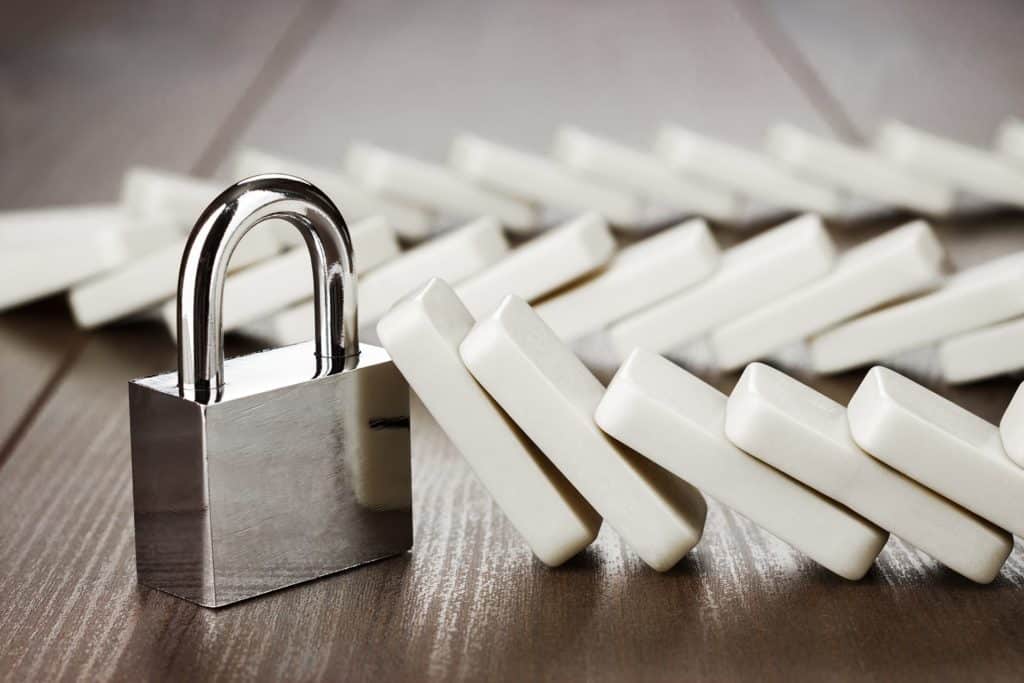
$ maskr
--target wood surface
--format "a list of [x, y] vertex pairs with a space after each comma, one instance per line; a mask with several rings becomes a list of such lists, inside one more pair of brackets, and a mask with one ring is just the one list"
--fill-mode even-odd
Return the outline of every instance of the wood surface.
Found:
[[[0, 679], [11, 680], [585, 680], [1019, 679], [1022, 668], [1024, 553], [1019, 545], [993, 585], [977, 587], [894, 538], [864, 581], [852, 583], [837, 578], [742, 518], [713, 504], [702, 544], [666, 575], [650, 571], [606, 527], [595, 545], [560, 569], [547, 569], [533, 558], [422, 407], [413, 409], [415, 546], [411, 553], [216, 612], [138, 586], [134, 577], [126, 381], [173, 367], [174, 346], [157, 324], [122, 325], [86, 335], [75, 331], [59, 298], [0, 315]], [[911, 94], [933, 57], [929, 35], [980, 47], [958, 51], [962, 73], [984, 73], [1024, 62], [1024, 43], [984, 47], [982, 33], [1019, 22], [1022, 13], [1005, 4], [956, 14], [953, 27], [914, 4], [907, 12], [929, 17], [926, 31], [910, 20], [892, 25], [840, 2], [804, 6], [699, 3], [638, 8], [620, 4], [478, 3], [408, 4], [238, 3], [234, 12], [194, 2], [163, 7], [106, 0], [79, 6], [21, 2], [0, 31], [7, 59], [1, 64], [0, 103], [4, 150], [0, 179], [5, 207], [112, 199], [122, 166], [140, 161], [200, 173], [220, 171], [235, 143], [253, 144], [312, 161], [336, 164], [349, 139], [362, 138], [440, 161], [452, 133], [466, 128], [542, 151], [555, 125], [568, 120], [637, 144], [647, 143], [657, 123], [668, 119], [751, 145], [778, 118], [847, 139], [868, 134], [884, 104], [925, 112], [942, 93]], [[866, 100], [830, 67], [867, 35], [917, 46], [919, 58], [904, 56], [884, 78], [905, 88], [900, 97]], [[1024, 246], [1019, 213], [938, 226], [955, 265], [965, 266]], [[981, 89], [952, 78], [943, 99], [946, 120], [981, 118], [949, 133], [979, 134], [998, 113], [1021, 113], [1019, 90]], [[989, 420], [997, 420], [1018, 382], [1007, 377], [962, 388], [935, 387]], [[803, 378], [838, 400], [847, 401], [863, 374], [854, 372], [830, 378]], [[605, 380], [613, 369], [598, 342], [580, 349]], [[875, 225], [841, 233], [842, 241], [858, 241], [885, 226]], [[727, 392], [736, 374], [707, 376]], [[252, 350], [232, 337], [228, 352]]]

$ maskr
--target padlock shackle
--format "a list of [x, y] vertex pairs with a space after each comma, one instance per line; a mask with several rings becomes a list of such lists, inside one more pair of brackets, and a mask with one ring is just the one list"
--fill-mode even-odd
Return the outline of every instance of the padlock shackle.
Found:
[[359, 353], [356, 280], [351, 237], [343, 217], [337, 207], [320, 189], [300, 178], [281, 174], [266, 174], [245, 179], [226, 189], [200, 215], [186, 243], [179, 273], [177, 306], [179, 386], [181, 393], [209, 394], [220, 389], [224, 382], [224, 364], [222, 322], [223, 291], [229, 260], [238, 243], [251, 228], [268, 219], [282, 219], [300, 230], [309, 251], [313, 273], [315, 321], [315, 349], [319, 360], [341, 361]]

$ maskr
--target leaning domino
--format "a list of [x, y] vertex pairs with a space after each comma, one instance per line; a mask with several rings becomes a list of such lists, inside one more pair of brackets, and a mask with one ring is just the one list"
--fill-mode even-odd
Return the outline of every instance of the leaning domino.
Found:
[[377, 325], [379, 339], [414, 391], [464, 457], [486, 489], [542, 563], [555, 567], [578, 553], [595, 539], [601, 523], [600, 517], [482, 389], [462, 363], [458, 347], [473, 326], [475, 320], [448, 284], [436, 279], [394, 307]]
[[468, 334], [460, 347], [460, 354], [469, 371], [513, 420], [640, 557], [655, 570], [666, 571], [677, 563], [701, 538], [707, 507], [697, 491], [629, 450], [612, 442], [595, 424], [592, 416], [604, 392], [599, 381], [523, 300], [509, 296], [493, 314], [481, 320]]
[[980, 516], [1018, 536], [1024, 536], [1024, 515], [1021, 510], [1021, 502], [1024, 498], [1024, 470], [1007, 455], [997, 427], [913, 381], [883, 367], [875, 367], [870, 370], [850, 401], [847, 412], [852, 436], [861, 448], [887, 464]]
[[566, 341], [573, 341], [603, 329], [606, 325], [657, 302], [706, 278], [713, 272], [719, 261], [719, 249], [706, 223], [701, 219], [692, 219], [680, 225], [638, 242], [620, 251], [603, 271], [572, 289], [539, 304], [536, 311], [559, 337]]
[[1008, 456], [1019, 466], [1024, 468], [1024, 384], [1022, 384], [1015, 393], [1002, 418], [999, 427], [1003, 445]]
[[938, 354], [942, 378], [951, 384], [970, 382], [1020, 370], [1024, 365], [1024, 318], [1018, 318], [1009, 321], [967, 332], [947, 339], [939, 344]]
[[1003, 122], [998, 131], [996, 141], [996, 150], [1007, 160], [1018, 165], [1024, 164], [1024, 119], [1010, 118]]
[[123, 175], [120, 202], [133, 215], [141, 217], [155, 217], [172, 221], [182, 234], [186, 234], [203, 210], [225, 189], [226, 185], [215, 181], [149, 167], [131, 167]]
[[987, 584], [995, 578], [1014, 545], [1010, 535], [865, 453], [852, 439], [844, 406], [766, 364], [749, 364], [727, 401], [725, 435], [743, 450], [844, 505], [911, 544], [973, 581]]

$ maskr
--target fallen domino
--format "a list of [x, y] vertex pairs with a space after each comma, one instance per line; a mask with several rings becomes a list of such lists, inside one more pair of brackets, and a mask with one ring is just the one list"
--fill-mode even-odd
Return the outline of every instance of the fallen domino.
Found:
[[866, 573], [886, 542], [888, 534], [852, 512], [739, 449], [725, 435], [726, 396], [693, 375], [656, 354], [638, 349], [625, 361], [612, 380], [596, 412], [596, 422], [607, 433], [739, 513], [835, 573], [853, 581]]
[[462, 360], [478, 382], [620, 536], [649, 566], [661, 572], [670, 569], [701, 539], [706, 513], [705, 501], [695, 489], [607, 437], [594, 423], [593, 414], [605, 390], [597, 379], [523, 300], [509, 296], [493, 314], [480, 320], [459, 346]]
[[996, 151], [1009, 162], [1018, 164], [1018, 169], [1024, 162], [1024, 119], [1010, 118], [1002, 123], [997, 133], [996, 142]]
[[[457, 284], [496, 263], [508, 253], [509, 246], [500, 223], [494, 218], [484, 217], [433, 239], [406, 252], [361, 278], [358, 287], [360, 325], [375, 324], [393, 304], [434, 277]], [[314, 308], [308, 301], [275, 314], [247, 328], [249, 333], [280, 345], [286, 345], [308, 340], [314, 327]]]
[[590, 212], [544, 233], [512, 251], [503, 259], [460, 284], [455, 290], [472, 315], [479, 317], [493, 310], [507, 295], [512, 294], [529, 301], [533, 301], [594, 271], [606, 264], [615, 252], [616, 242], [605, 220], [598, 214]]
[[[289, 250], [285, 253], [252, 266], [228, 277], [224, 285], [222, 313], [222, 330], [226, 332], [236, 330], [313, 296], [313, 285], [308, 248], [304, 245]], [[384, 217], [372, 217], [351, 224], [350, 230], [355, 256], [354, 264], [357, 274], [361, 275], [399, 256], [400, 250], [394, 231]], [[177, 328], [177, 302], [172, 299], [164, 304], [161, 310], [164, 323], [174, 336]]]
[[[410, 241], [421, 240], [430, 235], [433, 216], [429, 211], [405, 205], [377, 196], [335, 171], [285, 158], [252, 148], [243, 148], [234, 156], [233, 173], [240, 178], [266, 173], [285, 173], [303, 178], [318, 186], [340, 207], [347, 219], [353, 221], [376, 216], [384, 217], [399, 235]], [[282, 222], [275, 224], [275, 230], [284, 244], [294, 246], [303, 244], [298, 232], [291, 225]]]
[[1024, 208], [1024, 171], [989, 151], [944, 138], [909, 126], [899, 122], [889, 122], [882, 127], [875, 141], [875, 148], [882, 154], [895, 162], [927, 177], [932, 177], [982, 197]]
[[790, 344], [822, 331], [842, 321], [896, 299], [928, 289], [940, 280], [944, 253], [930, 226], [923, 221], [914, 221], [854, 247], [841, 255], [832, 270], [826, 275], [781, 298], [724, 325], [711, 333], [709, 340], [716, 363], [723, 369], [737, 369], [754, 360], [766, 357]]
[[123, 176], [120, 199], [121, 205], [133, 215], [140, 217], [152, 217], [173, 221], [182, 236], [187, 235], [197, 218], [224, 189], [224, 184], [216, 181], [149, 167], [130, 167]]
[[1017, 318], [1009, 321], [970, 331], [944, 340], [939, 344], [938, 353], [941, 375], [945, 381], [955, 384], [975, 381], [1023, 369], [1024, 363], [1024, 318]]
[[495, 216], [508, 229], [515, 232], [532, 232], [540, 228], [540, 218], [537, 211], [528, 203], [495, 193], [475, 185], [444, 167], [401, 155], [364, 143], [357, 143], [350, 147], [346, 160], [346, 171], [355, 179], [374, 192], [432, 211], [462, 219], [485, 215]]
[[883, 157], [866, 150], [812, 135], [788, 123], [769, 129], [766, 140], [766, 148], [769, 153], [795, 170], [864, 198], [910, 210], [938, 216], [950, 214], [954, 205], [954, 193], [949, 187], [911, 172]]
[[727, 401], [725, 435], [740, 448], [843, 505], [916, 547], [967, 578], [980, 583], [992, 582], [1014, 546], [1010, 535], [864, 452], [853, 440], [844, 407], [815, 390], [764, 364], [749, 364]]
[[829, 217], [840, 215], [844, 208], [843, 198], [835, 189], [797, 177], [775, 160], [750, 150], [712, 139], [678, 127], [666, 127], [660, 131], [655, 146], [655, 151], [664, 161], [677, 170], [689, 173], [773, 206], [803, 212], [814, 212]]
[[608, 330], [608, 335], [620, 359], [625, 359], [634, 348], [640, 347], [660, 354], [700, 338], [721, 325], [759, 308], [825, 275], [832, 267], [835, 257], [835, 247], [819, 217], [812, 214], [799, 217], [749, 239], [725, 251], [715, 272], [704, 281], [612, 325]]
[[1018, 466], [1024, 468], [1024, 393], [1024, 383], [1016, 391], [1001, 420], [999, 426], [1002, 443], [1007, 454]]
[[737, 197], [727, 191], [693, 179], [675, 171], [655, 156], [593, 135], [574, 127], [564, 126], [556, 134], [553, 153], [554, 157], [570, 168], [608, 184], [643, 197], [673, 210], [700, 215], [716, 221], [731, 222], [741, 218], [741, 204]]
[[847, 412], [852, 436], [860, 447], [886, 464], [998, 526], [1018, 536], [1024, 536], [1024, 514], [1020, 505], [1024, 497], [1024, 470], [1007, 455], [997, 427], [913, 381], [888, 369], [876, 366], [869, 371], [849, 403]]
[[952, 277], [939, 289], [934, 292], [855, 319], [821, 334], [810, 341], [811, 364], [815, 371], [825, 373], [843, 371], [923, 346], [957, 334], [1024, 314], [1024, 253], [1017, 253], [960, 272]]
[[574, 214], [590, 211], [597, 211], [613, 224], [628, 227], [637, 225], [641, 219], [641, 207], [636, 197], [630, 193], [580, 177], [552, 160], [488, 141], [472, 135], [462, 134], [452, 142], [449, 160], [454, 169], [484, 186], [528, 202], [533, 202]]
[[607, 325], [632, 313], [647, 307], [708, 277], [715, 269], [719, 260], [719, 249], [706, 223], [701, 219], [692, 219], [682, 224], [637, 242], [620, 251], [603, 271], [573, 288], [538, 304], [536, 311], [561, 339], [574, 341], [603, 329]]
[[472, 468], [478, 479], [540, 560], [550, 566], [560, 565], [592, 543], [598, 532], [602, 519], [479, 385], [462, 363], [458, 348], [476, 321], [449, 285], [436, 279], [398, 304], [377, 324], [378, 336], [406, 380]]

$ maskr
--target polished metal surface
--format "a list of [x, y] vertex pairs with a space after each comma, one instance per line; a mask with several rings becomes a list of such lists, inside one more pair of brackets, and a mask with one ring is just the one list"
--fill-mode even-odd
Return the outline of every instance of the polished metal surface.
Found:
[[[182, 352], [178, 371], [132, 381], [129, 388], [137, 572], [140, 583], [209, 607], [221, 606], [402, 552], [412, 546], [409, 388], [383, 348], [358, 343], [350, 240], [340, 215], [324, 195], [304, 181], [284, 176], [262, 176], [234, 185], [200, 218], [183, 261], [179, 307]], [[285, 218], [304, 231], [321, 291], [317, 340], [223, 361], [219, 316], [224, 267], [234, 246], [248, 228], [267, 218]]]
[[343, 217], [331, 200], [320, 190], [306, 181], [292, 176], [273, 174], [257, 176], [236, 183], [219, 195], [198, 219], [186, 243], [179, 275], [178, 302], [179, 377], [182, 396], [192, 392], [200, 398], [215, 392], [223, 385], [222, 303], [224, 282], [230, 257], [238, 243], [251, 228], [268, 219], [283, 219], [300, 230], [310, 254], [314, 280], [315, 338], [317, 356], [324, 360], [325, 372], [349, 355], [358, 354], [357, 292], [351, 239]]

